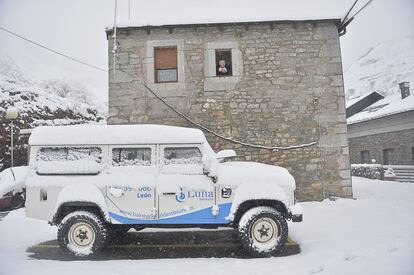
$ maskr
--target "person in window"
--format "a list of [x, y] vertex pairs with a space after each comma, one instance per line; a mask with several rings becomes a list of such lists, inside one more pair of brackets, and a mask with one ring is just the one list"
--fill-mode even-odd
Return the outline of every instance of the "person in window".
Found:
[[232, 74], [232, 69], [230, 64], [226, 64], [225, 60], [224, 59], [220, 59], [218, 62], [218, 64], [216, 70], [216, 75], [219, 76], [231, 76]]

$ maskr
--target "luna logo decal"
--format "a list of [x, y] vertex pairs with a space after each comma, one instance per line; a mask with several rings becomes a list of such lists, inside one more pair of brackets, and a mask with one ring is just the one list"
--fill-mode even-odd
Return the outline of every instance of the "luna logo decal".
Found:
[[181, 189], [180, 193], [176, 194], [175, 198], [177, 202], [182, 202], [184, 201], [186, 196], [185, 195], [185, 194]]
[[181, 189], [180, 193], [176, 194], [175, 198], [177, 202], [182, 202], [188, 198], [191, 199], [191, 198], [195, 199], [204, 200], [213, 200], [214, 198], [214, 192], [208, 191], [188, 191], [186, 195]]

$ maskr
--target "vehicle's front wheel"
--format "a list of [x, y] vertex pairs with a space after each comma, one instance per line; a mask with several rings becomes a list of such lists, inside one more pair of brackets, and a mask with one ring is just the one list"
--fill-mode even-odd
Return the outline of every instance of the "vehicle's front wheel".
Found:
[[107, 229], [102, 219], [93, 213], [85, 211], [75, 211], [65, 216], [59, 225], [57, 237], [60, 247], [69, 255], [74, 258], [83, 259], [90, 258], [98, 254], [105, 244], [107, 237]]
[[243, 245], [247, 252], [254, 256], [268, 257], [273, 255], [284, 247], [288, 237], [288, 226], [286, 220], [276, 209], [269, 207], [255, 207], [245, 212], [239, 222], [238, 230], [239, 232], [239, 237]]

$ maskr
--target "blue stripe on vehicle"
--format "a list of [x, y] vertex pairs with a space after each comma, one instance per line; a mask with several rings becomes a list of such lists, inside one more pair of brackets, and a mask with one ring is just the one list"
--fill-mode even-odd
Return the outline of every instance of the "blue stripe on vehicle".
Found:
[[110, 217], [122, 224], [225, 224], [229, 223], [227, 216], [229, 215], [231, 207], [231, 203], [227, 203], [219, 205], [219, 215], [214, 217], [212, 214], [212, 207], [207, 208], [203, 209], [190, 213], [182, 215], [169, 218], [164, 218], [157, 220], [148, 220], [129, 218], [122, 216], [112, 212], [109, 212]]

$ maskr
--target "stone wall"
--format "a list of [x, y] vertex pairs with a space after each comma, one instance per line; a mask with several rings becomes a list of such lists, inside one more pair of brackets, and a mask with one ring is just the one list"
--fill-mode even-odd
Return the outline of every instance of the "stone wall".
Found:
[[[147, 80], [148, 53], [147, 49], [148, 41], [167, 40], [183, 40], [185, 82], [173, 87], [160, 84], [151, 85], [167, 102], [196, 121], [223, 135], [250, 143], [279, 146], [294, 145], [316, 141], [318, 145], [286, 151], [274, 151], [243, 146], [206, 134], [214, 150], [233, 148], [241, 159], [285, 166], [295, 177], [297, 184], [296, 193], [298, 200], [320, 200], [330, 195], [352, 197], [342, 70], [338, 33], [334, 21], [316, 22], [280, 22], [244, 25], [179, 26], [173, 28], [161, 27], [148, 29], [138, 28], [118, 29], [118, 58], [113, 76], [112, 45], [112, 36], [108, 34], [109, 82], [109, 124], [155, 123], [193, 127], [192, 125], [166, 107], [163, 103], [147, 92], [137, 79]], [[237, 43], [243, 67], [240, 78], [230, 85], [221, 85], [215, 89], [205, 89], [206, 76], [204, 70], [208, 43], [221, 42]]]
[[414, 165], [413, 153], [414, 143], [414, 129], [408, 129], [406, 130], [396, 131], [352, 138], [349, 139], [350, 152], [351, 162], [356, 164], [361, 163], [361, 151], [366, 150], [370, 152], [370, 159], [375, 159], [377, 164], [384, 164], [383, 157], [383, 149], [394, 149], [395, 162], [394, 165]]

